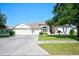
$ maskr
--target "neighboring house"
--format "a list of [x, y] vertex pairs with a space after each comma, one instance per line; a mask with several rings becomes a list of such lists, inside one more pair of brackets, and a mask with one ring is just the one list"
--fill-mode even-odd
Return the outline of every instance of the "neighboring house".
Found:
[[13, 28], [14, 27], [6, 26], [6, 28], [4, 28], [0, 29], [0, 34], [9, 34], [9, 30], [12, 30]]
[[45, 24], [45, 22], [41, 22], [39, 23], [26, 24], [19, 24], [13, 27], [13, 31], [14, 30], [16, 35], [39, 35], [40, 32], [45, 32], [49, 33], [49, 30], [48, 25]]

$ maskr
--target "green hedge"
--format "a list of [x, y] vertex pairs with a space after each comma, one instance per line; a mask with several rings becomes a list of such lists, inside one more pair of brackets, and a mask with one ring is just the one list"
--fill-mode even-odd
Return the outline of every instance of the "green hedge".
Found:
[[15, 35], [15, 33], [12, 29], [11, 31], [9, 31], [10, 36], [11, 35]]
[[47, 35], [49, 33], [45, 32], [40, 32], [39, 35]]

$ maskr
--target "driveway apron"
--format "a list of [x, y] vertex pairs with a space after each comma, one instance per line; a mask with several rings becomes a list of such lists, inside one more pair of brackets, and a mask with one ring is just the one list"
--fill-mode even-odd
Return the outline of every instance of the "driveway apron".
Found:
[[39, 46], [37, 43], [38, 36], [36, 35], [28, 35], [24, 36], [17, 36], [8, 38], [4, 38], [0, 39], [0, 56], [42, 56], [49, 55], [47, 52], [40, 47]]

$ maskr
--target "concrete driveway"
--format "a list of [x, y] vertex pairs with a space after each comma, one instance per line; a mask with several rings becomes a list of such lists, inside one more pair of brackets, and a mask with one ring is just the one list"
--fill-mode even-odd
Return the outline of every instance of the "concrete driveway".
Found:
[[42, 49], [42, 48], [38, 46], [37, 42], [38, 36], [33, 35], [35, 36], [30, 36], [26, 35], [28, 36], [16, 36], [8, 38], [0, 38], [0, 56], [32, 56], [30, 55], [35, 56], [39, 56], [42, 55], [40, 56], [48, 55], [48, 53]]

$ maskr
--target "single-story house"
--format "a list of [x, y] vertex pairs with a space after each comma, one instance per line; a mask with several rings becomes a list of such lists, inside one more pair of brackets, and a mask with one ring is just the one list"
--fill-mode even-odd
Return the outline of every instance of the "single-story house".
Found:
[[45, 22], [40, 22], [38, 23], [25, 24], [19, 24], [13, 27], [13, 31], [14, 30], [16, 35], [39, 35], [39, 32], [45, 32], [49, 33], [49, 29], [48, 25], [45, 24]]
[[[40, 32], [45, 32], [49, 34], [50, 34], [50, 30], [48, 25], [44, 22], [38, 22], [36, 23], [26, 24], [21, 24], [23, 23], [19, 24], [18, 24], [14, 26], [13, 27], [14, 32], [15, 30], [15, 35], [39, 35]], [[51, 31], [56, 31], [52, 34], [59, 34], [56, 32], [61, 31], [62, 33], [60, 34], [69, 34], [70, 29], [72, 29], [72, 28], [76, 31], [77, 31], [75, 26], [71, 25], [72, 26], [67, 26], [66, 28], [64, 27], [63, 29], [63, 26], [54, 27], [56, 28]], [[12, 29], [12, 28], [11, 27], [11, 29]]]
[[6, 28], [0, 28], [0, 34], [9, 34], [9, 31], [14, 29], [12, 28], [14, 27], [6, 26]]

